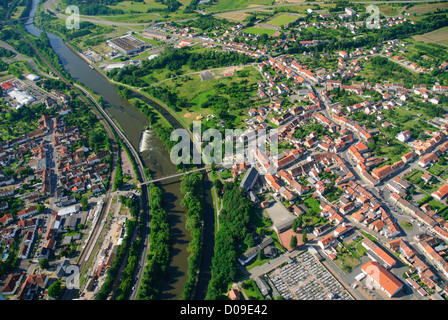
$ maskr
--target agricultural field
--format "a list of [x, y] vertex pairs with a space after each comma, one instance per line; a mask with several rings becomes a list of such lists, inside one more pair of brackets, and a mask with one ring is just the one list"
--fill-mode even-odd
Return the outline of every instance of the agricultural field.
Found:
[[12, 19], [18, 19], [22, 13], [25, 8], [25, 6], [17, 6], [12, 15], [11, 16]]
[[272, 36], [276, 31], [275, 29], [264, 28], [260, 27], [250, 27], [243, 30], [245, 33], [256, 34], [256, 35], [267, 34], [268, 36]]
[[217, 3], [210, 6], [205, 10], [208, 12], [215, 12], [235, 10], [239, 9], [248, 8], [254, 8], [260, 6], [264, 6], [273, 5], [275, 2], [275, 0], [219, 0]]
[[198, 13], [192, 13], [188, 14], [183, 12], [183, 10], [190, 2], [190, 0], [178, 0], [182, 4], [177, 11], [168, 13], [164, 12], [158, 13], [157, 11], [153, 12], [148, 12], [148, 10], [155, 9], [165, 9], [168, 7], [157, 0], [144, 0], [144, 2], [123, 1], [114, 5], [109, 5], [110, 8], [122, 10], [125, 14], [116, 16], [101, 16], [102, 19], [106, 19], [112, 21], [134, 23], [145, 23], [150, 22], [156, 19], [159, 21], [172, 21], [196, 17]]
[[384, 4], [378, 6], [380, 13], [381, 14], [387, 16], [395, 16], [399, 14], [403, 10], [404, 6], [400, 4]]
[[298, 3], [302, 3], [307, 1], [304, 0], [275, 0], [275, 4], [283, 4]]
[[154, 13], [131, 13], [129, 14], [118, 15], [108, 16], [99, 16], [95, 17], [96, 19], [108, 21], [112, 22], [116, 22], [121, 23], [119, 22], [132, 23], [148, 23], [158, 19], [159, 15], [158, 15]]
[[[287, 13], [297, 13], [306, 15], [307, 13], [307, 9], [319, 10], [317, 9], [327, 10], [335, 7], [335, 3], [323, 3], [318, 5], [310, 3], [305, 3], [305, 1], [297, 1], [297, 3], [302, 2], [305, 4], [301, 5], [294, 5], [282, 7], [276, 7], [275, 10], [278, 13], [284, 12]], [[296, 3], [296, 1], [290, 1], [290, 3]], [[274, 9], [270, 9], [271, 12]]]
[[251, 15], [245, 12], [233, 12], [231, 13], [224, 13], [219, 15], [219, 17], [230, 20], [239, 22], [243, 22], [244, 20], [245, 19]]
[[445, 46], [446, 47], [448, 47], [448, 27], [444, 27], [444, 28], [439, 29], [425, 34], [413, 36], [412, 38], [418, 41], [420, 41], [426, 43], [432, 43]]
[[148, 9], [163, 9], [167, 6], [163, 4], [154, 0], [144, 0], [143, 2], [139, 2], [127, 1], [120, 2], [115, 5], [109, 5], [110, 8], [123, 10], [126, 13], [146, 13]]
[[273, 25], [276, 26], [281, 26], [286, 25], [295, 20], [298, 19], [298, 16], [293, 15], [281, 14], [268, 21], [267, 24]]
[[428, 3], [415, 5], [406, 10], [406, 12], [412, 15], [423, 15], [431, 12], [435, 12], [438, 10], [447, 10], [448, 8], [448, 2], [441, 2], [439, 3]]

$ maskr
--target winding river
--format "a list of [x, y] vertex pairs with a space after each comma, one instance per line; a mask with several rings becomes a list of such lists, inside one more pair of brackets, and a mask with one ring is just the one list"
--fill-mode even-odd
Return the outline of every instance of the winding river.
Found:
[[[66, 45], [61, 38], [51, 33], [47, 33], [52, 47], [59, 57], [65, 69], [73, 78], [103, 97], [105, 109], [111, 117], [119, 126], [133, 145], [135, 149], [139, 151], [144, 164], [150, 169], [153, 177], [158, 178], [177, 173], [176, 167], [169, 159], [169, 153], [155, 134], [150, 130], [144, 133], [148, 120], [139, 110], [117, 94], [117, 88], [97, 71], [90, 68], [88, 63]], [[183, 196], [180, 191], [180, 180], [171, 179], [156, 184], [164, 190], [165, 207], [169, 215], [172, 239], [171, 254], [171, 260], [168, 270], [169, 276], [162, 289], [161, 300], [178, 299], [182, 292], [187, 279], [188, 257], [187, 249], [190, 239], [189, 233], [185, 228], [185, 217], [186, 209], [179, 204]], [[214, 220], [213, 201], [209, 180], [204, 178], [204, 235], [203, 256], [196, 291], [193, 298], [198, 301], [205, 298], [208, 282], [210, 278], [210, 269], [214, 243]], [[182, 127], [174, 117], [160, 105], [146, 97], [134, 92], [134, 95], [154, 107], [176, 128]], [[26, 24], [27, 31], [38, 37], [42, 31], [33, 24], [33, 19], [39, 0], [33, 0], [33, 5], [30, 14], [30, 19]]]

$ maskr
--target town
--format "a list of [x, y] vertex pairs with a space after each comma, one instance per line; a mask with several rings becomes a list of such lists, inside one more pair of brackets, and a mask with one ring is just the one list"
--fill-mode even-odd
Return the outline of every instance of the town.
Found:
[[[303, 3], [281, 11], [281, 7], [210, 14], [215, 1], [198, 1], [193, 18], [146, 23], [144, 27], [96, 38], [90, 36], [121, 22], [90, 19], [82, 22], [90, 32], [76, 36], [77, 53], [89, 69], [118, 87], [116, 92], [149, 120], [135, 144], [144, 162], [151, 147], [143, 145], [152, 131], [166, 149], [172, 146], [169, 134], [173, 129], [166, 114], [189, 131], [197, 120], [205, 128], [242, 129], [242, 136], [227, 137], [233, 144], [275, 129], [278, 134], [278, 155], [268, 147], [242, 159], [227, 155], [226, 161], [201, 170], [190, 164], [175, 167], [176, 173], [155, 174], [156, 180], [179, 178], [186, 217], [206, 205], [195, 177], [212, 181], [210, 213], [216, 218], [215, 250], [211, 257], [213, 278], [207, 288], [207, 299], [221, 298], [233, 300], [448, 300], [448, 110], [448, 55], [444, 46], [418, 40], [448, 25], [444, 7], [427, 9], [434, 17], [416, 14], [428, 4], [385, 4], [392, 14], [380, 16], [378, 30], [366, 27], [366, 5], [341, 1], [330, 4]], [[150, 215], [159, 214], [159, 203], [171, 201], [157, 193], [163, 182], [150, 182], [155, 165], [140, 178], [133, 154], [94, 115], [95, 108], [106, 108], [101, 95], [92, 91], [87, 97], [100, 100], [90, 108], [58, 76], [39, 65], [34, 68], [9, 68], [1, 73], [2, 109], [0, 120], [2, 135], [0, 142], [0, 224], [2, 265], [0, 279], [1, 296], [9, 300], [60, 299], [154, 299], [160, 292], [152, 287], [156, 280], [147, 285], [146, 268], [138, 262], [143, 226], [135, 227], [146, 200], [142, 187], [149, 184]], [[48, 2], [39, 25], [52, 31], [63, 14]], [[233, 241], [226, 247], [235, 259], [225, 260], [221, 232]], [[200, 223], [186, 221], [187, 229], [193, 234]], [[74, 291], [70, 288], [74, 274], [81, 276]], [[200, 147], [217, 147], [210, 140]], [[123, 258], [122, 247], [129, 251], [129, 258]], [[6, 38], [0, 47], [9, 50]], [[111, 118], [119, 116], [109, 109]]]

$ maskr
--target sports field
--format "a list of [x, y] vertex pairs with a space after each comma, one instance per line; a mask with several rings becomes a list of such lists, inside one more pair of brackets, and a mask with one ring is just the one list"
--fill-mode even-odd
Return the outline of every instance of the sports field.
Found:
[[289, 15], [285, 14], [281, 14], [268, 21], [267, 24], [273, 25], [276, 26], [281, 26], [286, 25], [295, 20], [298, 19], [298, 16]]

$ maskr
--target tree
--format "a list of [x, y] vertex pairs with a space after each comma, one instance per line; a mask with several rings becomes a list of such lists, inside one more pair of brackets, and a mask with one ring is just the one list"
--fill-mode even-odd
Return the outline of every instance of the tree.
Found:
[[293, 249], [297, 246], [297, 238], [294, 234], [293, 236], [292, 234], [290, 244], [290, 248]]
[[82, 210], [85, 211], [87, 211], [89, 208], [88, 200], [87, 196], [84, 196], [82, 197], [80, 202], [82, 206]]
[[306, 243], [308, 239], [307, 238], [307, 233], [306, 229], [304, 229], [302, 235], [302, 242], [305, 243]]
[[222, 195], [221, 194], [221, 190], [223, 189], [223, 185], [222, 181], [218, 178], [217, 178], [213, 180], [213, 183], [216, 188], [217, 192], [218, 192], [218, 196]]
[[48, 295], [51, 297], [56, 299], [59, 298], [60, 295], [62, 291], [62, 286], [60, 281], [58, 280], [51, 284], [48, 289]]
[[245, 237], [244, 242], [247, 246], [249, 248], [253, 247], [255, 244], [254, 238], [252, 233], [248, 233]]
[[37, 207], [38, 214], [39, 213], [40, 213], [44, 212], [45, 208], [45, 206], [41, 204], [40, 203]]
[[260, 250], [258, 253], [258, 258], [257, 256], [258, 260], [262, 261], [261, 260], [265, 259], [265, 257], [264, 250]]
[[45, 258], [41, 258], [43, 259], [39, 260], [39, 265], [41, 269], [47, 269], [49, 267], [49, 263], [47, 259]]
[[292, 228], [295, 233], [299, 227], [300, 229], [302, 226], [302, 217], [300, 216], [294, 220], [293, 223]]

